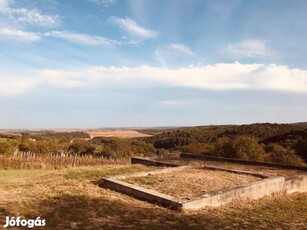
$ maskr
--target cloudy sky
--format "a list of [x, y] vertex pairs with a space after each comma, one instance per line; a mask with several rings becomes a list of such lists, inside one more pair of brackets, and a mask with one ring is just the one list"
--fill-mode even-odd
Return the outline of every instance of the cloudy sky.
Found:
[[307, 1], [303, 0], [179, 0], [14, 0], [0, 0], [0, 128], [80, 128], [191, 125], [226, 124], [236, 124], [262, 122], [294, 122], [307, 121]]

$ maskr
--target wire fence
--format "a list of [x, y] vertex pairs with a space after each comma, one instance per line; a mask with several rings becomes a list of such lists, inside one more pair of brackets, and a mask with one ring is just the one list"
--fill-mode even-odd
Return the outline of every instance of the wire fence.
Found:
[[111, 160], [101, 156], [85, 155], [81, 156], [77, 154], [69, 154], [59, 153], [47, 155], [41, 155], [31, 152], [15, 151], [13, 154], [0, 156], [0, 169], [58, 169], [71, 167], [88, 166], [100, 165], [109, 164], [118, 164], [122, 163], [127, 162], [127, 159], [121, 159]]

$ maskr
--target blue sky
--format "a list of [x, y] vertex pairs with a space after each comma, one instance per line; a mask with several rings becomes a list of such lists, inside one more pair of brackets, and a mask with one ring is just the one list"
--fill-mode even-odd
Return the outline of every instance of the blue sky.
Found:
[[260, 122], [292, 122], [307, 121], [307, 1], [303, 0], [219, 0], [64, 0], [0, 0], [0, 128], [87, 128], [112, 127], [168, 126], [222, 124], [236, 124]]

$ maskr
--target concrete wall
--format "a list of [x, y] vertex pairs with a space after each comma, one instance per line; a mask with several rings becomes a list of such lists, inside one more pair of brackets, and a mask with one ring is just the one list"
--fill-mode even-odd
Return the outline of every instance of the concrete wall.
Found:
[[215, 170], [223, 171], [239, 174], [245, 174], [250, 175], [261, 178], [267, 178], [269, 177], [263, 174], [247, 171], [231, 169], [229, 169], [221, 167], [211, 166], [206, 165], [205, 164], [204, 169]]
[[98, 186], [114, 190], [140, 199], [145, 200], [151, 203], [158, 204], [165, 207], [172, 209], [178, 210], [182, 209], [182, 203], [178, 200], [171, 196], [160, 193], [156, 191], [144, 188], [124, 182], [119, 180], [107, 178], [103, 178]]
[[305, 173], [300, 175], [299, 175], [289, 178], [285, 181], [285, 185], [284, 188], [286, 193], [289, 194], [296, 192], [307, 192], [307, 173]]
[[149, 166], [153, 166], [170, 167], [177, 167], [182, 165], [171, 163], [162, 162], [149, 159], [134, 157], [131, 158], [131, 163], [134, 164], [141, 164]]
[[236, 199], [258, 199], [276, 192], [282, 192], [284, 187], [285, 177], [272, 177], [270, 178], [264, 179], [260, 181], [257, 181], [247, 185], [240, 186], [230, 189], [209, 193], [190, 201], [186, 201], [183, 205], [183, 209], [197, 209], [202, 208], [208, 206], [220, 206], [224, 204], [228, 203]]

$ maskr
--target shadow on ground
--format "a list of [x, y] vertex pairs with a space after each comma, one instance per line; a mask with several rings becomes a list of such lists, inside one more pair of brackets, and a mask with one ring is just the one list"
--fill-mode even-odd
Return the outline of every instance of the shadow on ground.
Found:
[[[108, 200], [104, 198], [89, 199], [88, 197], [78, 196], [63, 196], [61, 197], [56, 197], [50, 200], [46, 200], [40, 204], [41, 209], [40, 216], [43, 216], [47, 221], [49, 229], [68, 229], [72, 228], [81, 229], [165, 229], [166, 225], [168, 228], [191, 229], [194, 225], [200, 227], [201, 225], [194, 217], [185, 217], [180, 213], [172, 211], [151, 205], [148, 207], [138, 207], [129, 203], [126, 203], [121, 200]], [[212, 220], [212, 224], [216, 224], [216, 222]]]
[[[283, 203], [279, 206], [274, 208], [274, 201], [269, 201], [262, 205], [245, 209], [236, 210], [235, 208], [217, 209], [217, 208], [190, 213], [178, 212], [173, 211], [153, 205], [145, 204], [141, 202], [131, 202], [130, 198], [126, 197], [129, 202], [119, 198], [109, 199], [103, 197], [99, 198], [91, 198], [84, 196], [79, 196], [63, 195], [41, 202], [35, 212], [26, 214], [25, 217], [42, 216], [47, 222], [47, 226], [43, 229], [278, 229], [304, 229], [306, 219], [306, 198], [299, 197], [292, 203]], [[287, 215], [289, 205], [294, 206], [295, 210], [294, 215], [289, 219]], [[8, 214], [5, 209], [0, 209], [0, 217]]]

